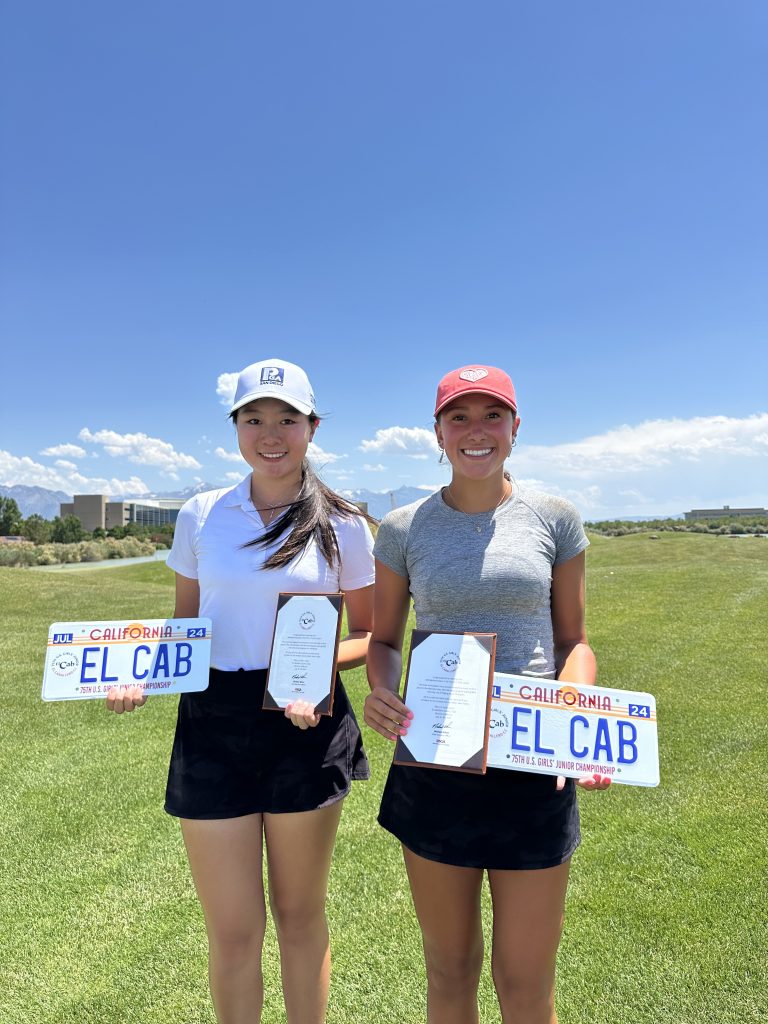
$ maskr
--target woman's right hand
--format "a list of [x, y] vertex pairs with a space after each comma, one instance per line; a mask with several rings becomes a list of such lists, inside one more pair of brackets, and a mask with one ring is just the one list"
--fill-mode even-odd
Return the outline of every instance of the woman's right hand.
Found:
[[106, 701], [107, 710], [119, 714], [132, 711], [136, 708], [145, 704], [147, 698], [141, 685], [136, 686], [114, 687], [108, 691]]
[[413, 718], [413, 714], [399, 698], [398, 695], [385, 687], [378, 686], [373, 688], [366, 698], [364, 708], [364, 720], [370, 727], [389, 740], [396, 741], [398, 737], [405, 736]]

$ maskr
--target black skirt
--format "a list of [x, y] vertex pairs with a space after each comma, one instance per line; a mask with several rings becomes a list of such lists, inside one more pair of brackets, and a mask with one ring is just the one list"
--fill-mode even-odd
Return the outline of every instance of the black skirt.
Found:
[[303, 731], [290, 723], [281, 711], [262, 709], [267, 670], [227, 672], [211, 669], [208, 690], [181, 695], [166, 794], [165, 810], [181, 818], [218, 819], [257, 813], [286, 813], [312, 810], [332, 804], [348, 794], [352, 779], [368, 779], [370, 772], [359, 729], [340, 677], [336, 680], [333, 716], [322, 716], [318, 726]]
[[398, 838], [408, 849], [422, 857], [451, 865], [489, 869], [529, 870], [560, 865], [570, 857], [580, 841], [579, 817], [574, 780], [568, 779], [562, 791], [557, 791], [555, 777], [491, 768], [483, 775], [392, 764], [382, 798], [379, 823]]

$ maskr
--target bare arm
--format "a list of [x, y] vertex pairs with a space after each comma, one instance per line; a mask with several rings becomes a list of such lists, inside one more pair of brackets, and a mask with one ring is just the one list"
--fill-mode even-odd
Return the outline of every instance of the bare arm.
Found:
[[345, 603], [348, 632], [339, 645], [338, 670], [351, 669], [365, 664], [373, 626], [374, 598], [374, 585], [345, 593]]
[[174, 618], [195, 618], [199, 616], [200, 589], [198, 580], [189, 578], [176, 573], [175, 609]]
[[585, 626], [585, 555], [582, 551], [579, 555], [554, 567], [551, 594], [551, 606], [557, 678], [566, 681], [585, 684], [595, 684], [597, 672], [596, 660], [587, 640]]
[[[583, 552], [554, 568], [551, 593], [551, 606], [556, 667], [558, 680], [591, 685], [596, 682], [597, 670], [596, 659], [587, 639], [585, 625], [585, 554]], [[602, 790], [610, 786], [610, 777], [596, 774], [576, 780], [578, 786], [591, 790]], [[557, 788], [562, 789], [565, 784], [565, 777], [557, 776]]]
[[368, 654], [367, 671], [371, 692], [366, 699], [364, 716], [367, 724], [388, 739], [393, 740], [406, 731], [412, 714], [398, 697], [402, 668], [402, 648], [410, 601], [408, 581], [377, 560], [376, 565], [376, 587], [374, 607], [374, 628]]

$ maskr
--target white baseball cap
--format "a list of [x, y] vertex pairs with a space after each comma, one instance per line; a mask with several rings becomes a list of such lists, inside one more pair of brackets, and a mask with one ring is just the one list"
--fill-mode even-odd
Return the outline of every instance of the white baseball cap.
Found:
[[248, 366], [240, 372], [237, 383], [236, 392], [230, 414], [252, 401], [265, 397], [278, 398], [305, 415], [309, 415], [315, 411], [315, 398], [306, 373], [298, 366], [281, 359], [268, 359]]

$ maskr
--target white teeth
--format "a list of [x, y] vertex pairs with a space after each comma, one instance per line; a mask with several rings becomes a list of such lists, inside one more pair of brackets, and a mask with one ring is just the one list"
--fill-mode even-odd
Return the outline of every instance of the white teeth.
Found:
[[474, 457], [479, 456], [484, 456], [490, 454], [493, 449], [491, 448], [485, 448], [483, 449], [463, 449], [463, 454]]
[[269, 459], [278, 459], [282, 457], [287, 453], [282, 452], [280, 453], [261, 453], [262, 457]]

